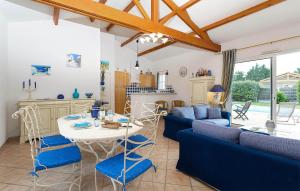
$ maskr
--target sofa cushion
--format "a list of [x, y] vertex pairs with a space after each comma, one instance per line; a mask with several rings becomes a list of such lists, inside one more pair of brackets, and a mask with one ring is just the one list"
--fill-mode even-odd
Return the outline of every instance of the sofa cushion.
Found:
[[244, 146], [264, 151], [269, 152], [280, 155], [285, 156], [292, 159], [300, 160], [300, 141], [298, 140], [277, 137], [259, 134], [251, 132], [242, 132], [240, 136], [240, 144]]
[[240, 129], [231, 128], [227, 128], [223, 126], [217, 125], [210, 122], [208, 122], [201, 120], [194, 120], [193, 123], [193, 132], [199, 134], [222, 140], [227, 141], [234, 143], [239, 143], [239, 138], [241, 131]]
[[174, 116], [184, 118], [190, 119], [194, 120], [195, 118], [194, 110], [193, 107], [177, 107], [173, 108], [171, 112]]
[[203, 121], [212, 123], [217, 125], [224, 126], [228, 126], [229, 125], [229, 121], [226, 119], [204, 119]]
[[219, 108], [209, 108], [207, 109], [208, 113], [208, 118], [211, 119], [221, 119], [222, 118], [221, 113], [221, 109]]
[[205, 104], [198, 104], [200, 105], [195, 105], [193, 106], [195, 115], [195, 118], [199, 120], [203, 119], [207, 119], [208, 117], [208, 112], [207, 110], [209, 106]]

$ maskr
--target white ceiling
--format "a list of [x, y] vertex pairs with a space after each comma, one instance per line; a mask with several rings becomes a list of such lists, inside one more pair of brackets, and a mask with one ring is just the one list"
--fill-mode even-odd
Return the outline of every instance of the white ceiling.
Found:
[[[286, 1], [251, 15], [219, 27], [208, 32], [213, 41], [220, 44], [239, 38], [254, 34], [289, 26], [300, 22], [300, 0], [286, 0]], [[266, 0], [203, 0], [198, 3], [187, 10], [193, 20], [200, 28], [217, 21], [248, 8], [265, 1]], [[28, 0], [0, 0], [0, 13], [4, 14], [10, 21], [40, 20], [51, 18], [53, 8]], [[108, 23], [102, 21], [98, 21], [91, 23], [88, 18], [72, 13], [62, 11], [60, 18], [87, 25], [98, 28], [104, 31]], [[162, 49], [148, 56], [154, 59], [157, 57], [183, 53], [188, 51], [195, 50], [195, 48], [186, 46], [182, 47], [178, 42], [170, 47]], [[111, 31], [111, 33], [116, 34], [120, 42], [121, 42], [127, 39], [123, 37], [129, 37], [136, 33], [136, 31], [117, 26], [115, 26]], [[165, 24], [168, 26], [175, 29], [186, 32], [192, 31], [178, 17], [174, 17]], [[131, 0], [108, 0], [106, 5], [122, 10], [128, 5]], [[160, 12], [162, 18], [164, 16], [170, 12], [169, 8], [161, 1]], [[150, 9], [151, 5], [149, 0], [141, 0], [141, 3], [150, 16]], [[133, 8], [129, 13], [142, 17], [137, 9]], [[179, 6], [180, 6], [189, 0], [173, 0]], [[154, 45], [142, 45], [140, 49], [144, 50]], [[133, 42], [127, 46], [135, 50], [135, 44]]]

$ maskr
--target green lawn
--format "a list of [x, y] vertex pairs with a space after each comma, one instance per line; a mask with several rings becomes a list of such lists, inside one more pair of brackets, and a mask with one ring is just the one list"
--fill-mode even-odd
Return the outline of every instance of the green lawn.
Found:
[[[263, 102], [252, 102], [252, 105], [259, 106], [270, 106], [271, 103]], [[237, 102], [233, 101], [233, 105], [242, 105], [246, 102]], [[300, 109], [300, 104], [298, 103], [296, 107], [298, 109]]]

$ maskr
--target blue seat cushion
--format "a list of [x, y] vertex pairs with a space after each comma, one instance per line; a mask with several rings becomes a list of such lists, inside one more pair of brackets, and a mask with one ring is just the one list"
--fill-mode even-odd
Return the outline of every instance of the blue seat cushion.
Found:
[[[117, 155], [105, 160], [101, 162], [96, 165], [96, 169], [101, 173], [107, 176], [108, 177], [112, 178], [121, 182], [123, 182], [123, 180], [124, 172], [122, 171], [124, 168], [124, 153], [121, 153]], [[141, 162], [135, 166], [126, 173], [126, 179], [124, 184], [126, 185], [127, 184], [145, 172], [150, 168], [153, 167], [152, 161], [148, 159], [146, 159]], [[130, 168], [133, 164], [134, 165], [137, 161], [126, 160], [126, 169]], [[143, 157], [135, 153], [131, 153], [128, 157], [138, 159]]]
[[41, 147], [42, 148], [52, 147], [57, 146], [69, 144], [71, 144], [71, 141], [70, 140], [65, 138], [64, 136], [60, 135], [53, 135], [49, 136], [46, 136], [42, 138]]
[[[141, 143], [145, 143], [144, 142], [149, 140], [148, 138], [140, 134], [135, 135], [131, 136], [128, 139], [135, 142], [143, 144]], [[127, 150], [131, 150], [139, 146], [141, 144], [130, 143], [132, 142], [127, 142]], [[124, 147], [125, 147], [125, 141], [123, 140], [118, 140], [118, 142], [124, 141], [120, 144]], [[149, 142], [149, 143], [144, 145], [144, 146], [152, 144], [154, 144], [153, 142]]]
[[205, 120], [201, 120], [207, 122], [221, 126], [228, 126], [229, 125], [229, 121], [226, 119], [203, 119]]
[[81, 161], [81, 154], [79, 148], [76, 146], [72, 146], [68, 147], [65, 147], [60, 149], [44, 151], [37, 155], [35, 159], [35, 171], [44, 170], [47, 168], [52, 168], [59, 167], [79, 162]]

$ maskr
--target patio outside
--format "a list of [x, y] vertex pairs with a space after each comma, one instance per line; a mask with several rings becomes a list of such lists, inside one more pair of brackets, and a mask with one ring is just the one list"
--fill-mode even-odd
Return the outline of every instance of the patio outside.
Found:
[[[232, 110], [233, 118], [232, 122], [237, 126], [252, 127], [264, 127], [267, 120], [269, 120], [271, 116], [271, 82], [270, 78], [271, 74], [271, 59], [264, 59], [249, 62], [239, 63], [236, 65], [232, 87]], [[277, 122], [277, 129], [295, 134], [300, 135], [300, 59], [300, 52], [290, 54], [277, 56], [277, 71], [276, 76], [277, 100], [277, 113], [279, 109], [279, 105], [281, 105], [281, 113], [285, 109], [290, 118], [287, 117], [288, 122]], [[238, 115], [235, 111], [239, 106], [240, 110], [246, 103], [247, 106], [247, 100], [250, 106], [249, 108], [243, 117], [237, 117]], [[283, 105], [288, 101], [290, 106], [295, 106], [294, 110], [290, 108], [283, 108]]]

